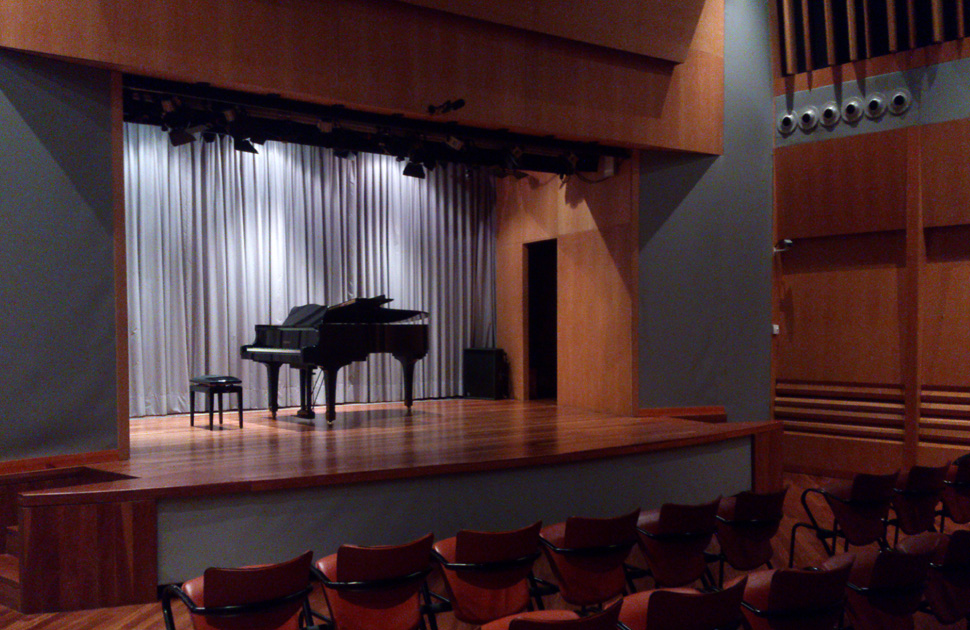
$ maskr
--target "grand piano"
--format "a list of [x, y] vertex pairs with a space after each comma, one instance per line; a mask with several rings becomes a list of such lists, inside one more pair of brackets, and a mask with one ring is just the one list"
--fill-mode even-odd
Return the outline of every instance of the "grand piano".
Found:
[[313, 371], [319, 367], [325, 375], [326, 421], [331, 424], [335, 419], [336, 380], [339, 369], [353, 362], [366, 360], [370, 353], [390, 353], [403, 365], [405, 404], [409, 412], [413, 401], [414, 364], [428, 353], [428, 324], [416, 321], [427, 318], [428, 313], [422, 311], [384, 308], [392, 300], [382, 295], [371, 298], [357, 298], [331, 307], [314, 304], [293, 307], [282, 325], [257, 325], [254, 343], [240, 347], [241, 357], [262, 363], [267, 367], [269, 407], [275, 420], [278, 408], [279, 366], [286, 364], [300, 371], [300, 408], [296, 416], [311, 419], [315, 417], [313, 409]]

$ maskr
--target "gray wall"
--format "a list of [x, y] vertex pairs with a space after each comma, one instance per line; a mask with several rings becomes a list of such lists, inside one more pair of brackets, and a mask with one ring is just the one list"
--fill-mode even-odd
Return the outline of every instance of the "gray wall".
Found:
[[725, 98], [724, 155], [715, 158], [651, 153], [643, 154], [640, 196], [640, 405], [648, 407], [725, 405], [730, 420], [767, 420], [769, 415], [771, 319], [770, 301], [772, 230], [772, 171], [773, 121], [768, 4], [762, 0], [726, 0], [725, 31]]
[[116, 394], [110, 141], [110, 78], [107, 72], [0, 50], [0, 278], [0, 355], [5, 359], [0, 375], [0, 460], [69, 454], [116, 448]]
[[439, 539], [452, 536], [461, 528], [492, 530], [521, 527], [540, 519], [548, 525], [574, 515], [611, 516], [637, 508], [652, 509], [666, 502], [695, 503], [733, 494], [750, 488], [751, 438], [742, 438], [715, 444], [578, 463], [459, 475], [448, 475], [395, 481], [322, 487], [308, 490], [159, 502], [159, 583], [172, 583], [199, 575], [209, 566], [236, 566], [280, 561], [311, 548], [318, 558], [335, 551], [340, 544], [397, 544], [433, 531]]

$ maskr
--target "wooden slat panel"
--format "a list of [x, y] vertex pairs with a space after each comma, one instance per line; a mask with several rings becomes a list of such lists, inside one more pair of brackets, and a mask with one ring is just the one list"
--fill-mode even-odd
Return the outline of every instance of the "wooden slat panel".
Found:
[[899, 49], [899, 45], [897, 29], [897, 15], [895, 3], [895, 0], [887, 0], [886, 4], [888, 36], [888, 44], [890, 52], [897, 52]]
[[932, 386], [924, 386], [921, 395], [921, 399], [924, 404], [933, 403], [949, 403], [957, 405], [970, 405], [970, 392], [959, 389], [943, 389], [936, 385]]
[[801, 13], [802, 17], [803, 38], [805, 59], [805, 67], [806, 71], [810, 71], [814, 69], [814, 64], [812, 38], [812, 29], [810, 17], [810, 13], [811, 9], [809, 0], [801, 0], [802, 5], [802, 9]]
[[916, 23], [917, 9], [915, 5], [915, 0], [906, 0], [906, 4], [908, 15], [908, 34], [910, 47], [915, 48], [917, 39], [917, 32]]
[[870, 427], [896, 427], [901, 429], [903, 425], [903, 414], [863, 412], [850, 412], [824, 409], [791, 407], [779, 402], [776, 406], [776, 417], [785, 420], [802, 420], [828, 424], [835, 424], [843, 426]]
[[782, 15], [781, 15], [784, 37], [783, 41], [784, 53], [785, 74], [793, 74], [797, 72], [795, 19], [793, 5], [794, 0], [782, 0]]
[[822, 437], [851, 437], [893, 440], [901, 440], [903, 436], [902, 430], [889, 427], [854, 425], [848, 426], [844, 425], [812, 422], [800, 420], [782, 420], [786, 431], [797, 432]]
[[801, 398], [782, 396], [777, 396], [775, 400], [779, 407], [798, 409], [815, 409], [845, 412], [894, 414], [901, 417], [904, 412], [904, 405], [893, 402], [848, 400], [813, 398]]
[[834, 17], [832, 4], [832, 0], [824, 0], [823, 7], [825, 23], [826, 51], [827, 63], [832, 66], [837, 62], [836, 53], [835, 38]]
[[776, 391], [778, 395], [837, 397], [848, 399], [859, 400], [902, 401], [904, 396], [900, 387], [884, 387], [859, 384], [841, 384], [810, 382], [779, 381], [776, 387]]
[[848, 25], [849, 53], [850, 61], [857, 61], [860, 57], [858, 34], [858, 18], [855, 6], [854, 0], [847, 0], [846, 6]]
[[810, 237], [905, 229], [908, 136], [905, 129], [823, 141], [806, 143], [775, 149], [775, 182], [779, 237], [796, 239]]
[[863, 19], [864, 37], [866, 56], [871, 56], [873, 48], [872, 20], [870, 18], [870, 5], [869, 0], [863, 0], [863, 15], [859, 17]]
[[937, 43], [944, 41], [944, 21], [943, 0], [931, 0], [932, 21], [933, 29], [933, 41]]

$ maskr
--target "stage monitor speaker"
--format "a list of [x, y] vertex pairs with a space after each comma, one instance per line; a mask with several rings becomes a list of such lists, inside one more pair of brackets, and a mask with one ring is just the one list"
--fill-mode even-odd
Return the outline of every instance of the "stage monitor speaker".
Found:
[[464, 397], [469, 398], [498, 399], [506, 398], [508, 391], [508, 365], [504, 351], [496, 348], [465, 348], [463, 358], [463, 385]]

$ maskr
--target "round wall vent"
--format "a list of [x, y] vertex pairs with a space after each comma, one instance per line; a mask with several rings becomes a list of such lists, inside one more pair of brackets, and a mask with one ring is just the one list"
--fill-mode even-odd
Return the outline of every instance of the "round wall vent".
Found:
[[796, 117], [793, 112], [785, 112], [778, 117], [777, 126], [779, 132], [784, 135], [789, 135], [796, 129], [797, 125]]
[[819, 120], [819, 116], [817, 108], [813, 106], [807, 106], [798, 113], [798, 125], [801, 130], [805, 132], [809, 132], [816, 128]]
[[873, 93], [867, 97], [866, 101], [865, 112], [866, 117], [870, 119], [877, 119], [882, 117], [886, 110], [886, 102], [882, 94], [878, 93]]
[[842, 118], [849, 123], [854, 123], [860, 120], [863, 116], [863, 104], [861, 99], [857, 97], [853, 97], [846, 100], [842, 107]]
[[907, 111], [910, 107], [912, 103], [912, 95], [906, 88], [899, 88], [892, 93], [889, 100], [888, 107], [889, 112], [894, 115], [899, 115]]
[[841, 118], [841, 112], [838, 106], [834, 101], [830, 101], [823, 106], [820, 115], [820, 121], [823, 126], [828, 127], [833, 127], [838, 124], [838, 123]]

